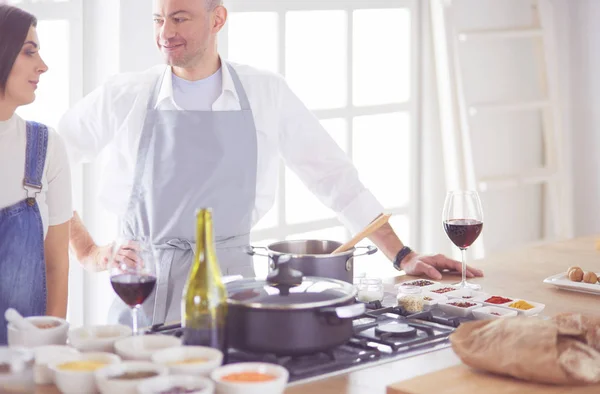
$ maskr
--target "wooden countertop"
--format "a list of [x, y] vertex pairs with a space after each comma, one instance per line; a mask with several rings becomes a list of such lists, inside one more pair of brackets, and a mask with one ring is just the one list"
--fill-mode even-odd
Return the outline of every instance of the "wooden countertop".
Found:
[[[600, 252], [595, 250], [596, 236], [538, 245], [495, 255], [480, 261], [474, 262], [475, 266], [484, 270], [485, 277], [473, 281], [480, 283], [486, 292], [518, 297], [547, 304], [543, 315], [553, 315], [560, 312], [571, 311], [586, 313], [598, 313], [598, 303], [600, 296], [560, 290], [542, 283], [545, 278], [564, 271], [570, 266], [577, 265], [587, 270], [597, 267], [600, 260]], [[461, 363], [450, 348], [372, 367], [305, 384], [293, 385], [286, 390], [284, 394], [385, 394], [387, 385], [459, 364]], [[35, 394], [59, 394], [54, 387], [39, 387]], [[391, 287], [396, 283], [414, 278], [409, 276], [399, 276], [388, 280], [386, 284]], [[458, 275], [446, 275], [443, 282], [452, 283], [457, 281]]]

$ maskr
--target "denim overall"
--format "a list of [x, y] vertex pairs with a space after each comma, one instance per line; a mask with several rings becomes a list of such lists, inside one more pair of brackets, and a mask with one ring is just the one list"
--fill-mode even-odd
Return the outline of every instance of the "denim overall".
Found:
[[[221, 67], [228, 67], [239, 99], [240, 110], [219, 111], [160, 110], [155, 107], [163, 76], [159, 77], [148, 102], [145, 122], [140, 139], [133, 187], [127, 212], [122, 220], [122, 228], [126, 234], [147, 236], [151, 238], [158, 255], [158, 276], [155, 290], [142, 305], [139, 315], [139, 326], [180, 321], [182, 292], [192, 264], [195, 250], [195, 213], [198, 208], [212, 208], [217, 258], [223, 275], [254, 276], [252, 258], [244, 251], [248, 244], [255, 202], [257, 167], [257, 132], [248, 98], [236, 72], [230, 65], [223, 63]], [[117, 297], [109, 312], [109, 321], [131, 325], [129, 308]]]
[[1, 315], [0, 334], [0, 345], [5, 345], [7, 341], [7, 323], [4, 317], [4, 312], [10, 307], [15, 308], [22, 316], [33, 316], [46, 315], [46, 270], [44, 252], [44, 237], [42, 220], [35, 196], [42, 188], [42, 178], [46, 156], [48, 140], [48, 129], [43, 125], [33, 122], [27, 122], [26, 133], [27, 133], [24, 188], [27, 192], [27, 198], [11, 206], [0, 209], [0, 311]]

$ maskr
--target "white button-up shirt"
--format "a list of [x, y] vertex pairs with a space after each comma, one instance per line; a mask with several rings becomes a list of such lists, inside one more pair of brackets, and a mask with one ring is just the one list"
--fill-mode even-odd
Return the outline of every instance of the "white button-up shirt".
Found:
[[[285, 162], [323, 203], [337, 213], [340, 220], [352, 233], [358, 232], [383, 211], [383, 207], [359, 179], [357, 171], [350, 160], [321, 125], [319, 121], [303, 104], [280, 76], [244, 65], [230, 63], [236, 71], [249, 99], [257, 131], [258, 156], [257, 171], [256, 200], [253, 216], [253, 225], [257, 223], [273, 205], [276, 195], [280, 154]], [[100, 200], [108, 211], [121, 215], [125, 212], [133, 183], [138, 144], [150, 95], [157, 80], [162, 77], [162, 84], [154, 107], [158, 109], [178, 109], [173, 100], [171, 67], [160, 65], [143, 72], [117, 75], [88, 95], [65, 114], [59, 124], [58, 131], [64, 139], [73, 166], [85, 161], [92, 161], [105, 148], [109, 156], [100, 181]], [[240, 110], [239, 100], [229, 69], [223, 63], [222, 72], [222, 92], [212, 106], [213, 111]], [[175, 192], [185, 198], [185, 190]]]

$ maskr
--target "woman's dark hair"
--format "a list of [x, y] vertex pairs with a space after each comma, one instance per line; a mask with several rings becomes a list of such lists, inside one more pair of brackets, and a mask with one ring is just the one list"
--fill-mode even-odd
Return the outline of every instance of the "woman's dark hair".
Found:
[[31, 26], [37, 27], [37, 19], [32, 15], [16, 7], [7, 5], [0, 4], [0, 95], [4, 94], [8, 78], [17, 57], [21, 50], [26, 39]]

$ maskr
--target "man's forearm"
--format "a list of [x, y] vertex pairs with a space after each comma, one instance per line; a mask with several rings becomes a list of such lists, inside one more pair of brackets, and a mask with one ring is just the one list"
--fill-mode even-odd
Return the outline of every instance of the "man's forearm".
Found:
[[75, 253], [78, 261], [82, 262], [90, 253], [96, 245], [88, 231], [76, 211], [75, 210], [71, 221], [69, 242], [71, 250]]
[[399, 251], [405, 246], [394, 231], [389, 223], [386, 223], [368, 237], [390, 261], [394, 261]]

